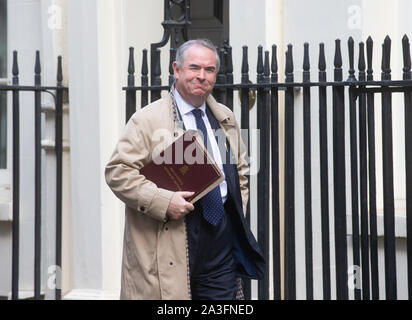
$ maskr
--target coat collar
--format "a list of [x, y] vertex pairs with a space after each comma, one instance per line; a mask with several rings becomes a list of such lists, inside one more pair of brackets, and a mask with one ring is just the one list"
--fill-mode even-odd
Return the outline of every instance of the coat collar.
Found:
[[[236, 123], [234, 115], [227, 107], [217, 102], [214, 97], [210, 94], [206, 99], [206, 103], [217, 120], [222, 126], [226, 126], [235, 127]], [[172, 118], [173, 118], [177, 128], [181, 129], [183, 132], [183, 122], [178, 114], [174, 114], [175, 112], [178, 113], [177, 108], [174, 107], [174, 103], [173, 99], [174, 99], [172, 92], [169, 92], [165, 97], [167, 103], [170, 107], [170, 113]], [[174, 86], [172, 86], [171, 91], [174, 90]]]
[[216, 101], [212, 95], [209, 95], [206, 101], [206, 103], [209, 107], [211, 111], [216, 118], [219, 123], [223, 125], [230, 126], [235, 126], [236, 122], [235, 121], [234, 114], [226, 107], [220, 104]]

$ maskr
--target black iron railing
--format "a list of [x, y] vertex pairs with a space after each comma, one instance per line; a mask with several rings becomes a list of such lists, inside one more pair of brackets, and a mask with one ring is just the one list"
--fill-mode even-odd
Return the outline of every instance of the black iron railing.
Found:
[[[41, 86], [41, 75], [40, 54], [37, 50], [36, 56], [34, 82], [34, 86], [25, 86], [19, 84], [19, 73], [17, 51], [13, 51], [12, 85], [0, 85], [0, 91], [11, 92], [12, 96], [12, 152], [13, 156], [12, 167], [12, 206], [13, 210], [12, 233], [12, 299], [19, 299], [19, 262], [20, 252], [19, 248], [20, 238], [20, 145], [20, 134], [21, 130], [20, 125], [20, 92], [33, 92], [34, 96], [34, 104], [35, 115], [34, 119], [35, 127], [34, 137], [35, 151], [35, 179], [34, 183], [35, 197], [34, 213], [35, 221], [34, 228], [35, 232], [34, 247], [34, 299], [41, 299], [41, 237], [42, 215], [41, 189], [42, 185], [41, 174], [42, 163], [41, 150], [41, 134], [42, 130], [41, 121], [41, 92], [47, 92], [53, 96], [55, 103], [55, 142], [56, 164], [56, 265], [61, 268], [62, 258], [61, 247], [62, 249], [62, 158], [63, 148], [62, 144], [63, 114], [63, 94], [69, 89], [63, 86], [62, 63], [62, 58], [58, 56], [57, 73], [57, 82], [55, 86]], [[55, 299], [61, 299], [61, 288], [59, 283], [56, 286]]]
[[[304, 53], [302, 82], [295, 82], [292, 52], [292, 45], [288, 45], [285, 63], [285, 82], [278, 82], [277, 47], [272, 45], [272, 55], [258, 46], [257, 77], [255, 84], [249, 82], [248, 47], [243, 47], [241, 83], [233, 83], [232, 50], [227, 46], [219, 50], [222, 63], [213, 94], [218, 101], [224, 103], [233, 110], [234, 104], [234, 92], [239, 91], [241, 114], [240, 124], [243, 129], [250, 129], [249, 105], [252, 93], [257, 95], [257, 126], [260, 131], [260, 168], [257, 184], [257, 201], [258, 241], [266, 256], [273, 266], [272, 283], [274, 299], [281, 299], [281, 235], [284, 242], [284, 299], [296, 299], [296, 285], [295, 182], [296, 176], [295, 161], [295, 89], [300, 87], [303, 98], [303, 175], [304, 193], [302, 197], [304, 205], [306, 299], [314, 299], [313, 253], [321, 250], [322, 264], [322, 282], [323, 299], [332, 299], [331, 284], [336, 283], [336, 299], [348, 299], [351, 289], [355, 299], [397, 299], [397, 275], [396, 266], [394, 185], [392, 119], [392, 94], [403, 93], [405, 113], [406, 214], [408, 293], [412, 299], [412, 136], [410, 132], [412, 125], [412, 84], [409, 40], [406, 34], [402, 40], [404, 65], [403, 80], [392, 80], [390, 66], [390, 38], [386, 37], [382, 46], [382, 71], [380, 80], [374, 80], [372, 64], [373, 40], [369, 37], [366, 42], [366, 56], [364, 42], [359, 43], [358, 56], [358, 76], [355, 70], [354, 40], [348, 39], [348, 79], [344, 80], [340, 39], [335, 41], [334, 72], [333, 81], [327, 81], [324, 44], [319, 44], [318, 81], [310, 81], [309, 44], [304, 44]], [[160, 50], [151, 63], [154, 69], [152, 85], [148, 85], [147, 51], [143, 50], [143, 62], [141, 70], [141, 86], [135, 86], [134, 53], [130, 49], [128, 86], [123, 88], [126, 93], [126, 122], [136, 110], [136, 91], [141, 92], [141, 107], [147, 105], [150, 91], [151, 101], [158, 99], [162, 90], [168, 90], [173, 80], [173, 69], [169, 67], [169, 85], [161, 85], [160, 62]], [[379, 143], [382, 148], [384, 246], [385, 294], [379, 292], [376, 178], [377, 169], [375, 145]], [[312, 171], [311, 110], [315, 106], [319, 111], [319, 171]], [[315, 174], [320, 176], [320, 230], [313, 230], [312, 203], [312, 178]], [[382, 143], [375, 140], [375, 99], [377, 92], [382, 96]], [[353, 257], [353, 265], [361, 267], [361, 284], [353, 289], [348, 287], [348, 254]], [[269, 299], [269, 263], [264, 277], [258, 284], [258, 299]], [[284, 154], [284, 198], [280, 200], [280, 149], [282, 145]], [[332, 156], [333, 178], [333, 209], [329, 211], [329, 160]], [[345, 160], [346, 131], [345, 114], [347, 108], [349, 115], [350, 161]], [[352, 219], [352, 252], [348, 252], [348, 237], [346, 217], [349, 212]], [[279, 119], [279, 91], [284, 91], [284, 119]], [[313, 232], [321, 233], [321, 246], [313, 247]], [[283, 121], [285, 139], [279, 144], [279, 121]], [[269, 255], [269, 216], [272, 220], [272, 251]], [[328, 148], [328, 125], [333, 127], [332, 141], [333, 149]], [[318, 106], [313, 105], [310, 95], [318, 88]], [[348, 189], [351, 193], [351, 207], [347, 208], [346, 202]], [[335, 256], [335, 275], [332, 275], [331, 254]], [[328, 88], [332, 90], [332, 103], [328, 104]], [[328, 224], [333, 213], [334, 227], [331, 231]], [[174, 60], [175, 50], [170, 49], [170, 63]], [[280, 215], [284, 216], [284, 228], [281, 233]], [[250, 297], [250, 283], [246, 288], [246, 297]], [[328, 123], [328, 112], [332, 112], [332, 123]], [[350, 174], [350, 187], [346, 182], [346, 174]], [[332, 233], [334, 240], [334, 253], [331, 250]], [[280, 202], [283, 201], [284, 211], [280, 212]], [[250, 206], [246, 215], [250, 222]]]

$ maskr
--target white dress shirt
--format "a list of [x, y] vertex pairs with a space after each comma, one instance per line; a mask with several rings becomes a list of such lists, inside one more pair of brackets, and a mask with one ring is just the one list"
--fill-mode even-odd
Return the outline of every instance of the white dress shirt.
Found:
[[[184, 124], [186, 130], [197, 130], [196, 122], [194, 114], [193, 115], [192, 110], [196, 109], [200, 109], [202, 112], [202, 118], [205, 124], [207, 130], [208, 138], [210, 142], [212, 149], [214, 159], [224, 178], [225, 176], [222, 163], [222, 160], [218, 145], [209, 121], [206, 115], [206, 105], [205, 101], [199, 108], [196, 108], [185, 101], [181, 96], [175, 88], [174, 94], [175, 100]], [[223, 203], [226, 201], [227, 195], [227, 184], [225, 178], [224, 181], [219, 185]]]

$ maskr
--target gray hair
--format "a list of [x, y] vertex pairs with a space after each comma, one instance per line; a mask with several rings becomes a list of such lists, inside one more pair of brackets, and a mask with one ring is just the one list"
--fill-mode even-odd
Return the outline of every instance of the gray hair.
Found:
[[198, 45], [196, 46], [201, 46], [209, 49], [213, 51], [215, 55], [216, 59], [216, 72], [218, 72], [220, 67], [220, 60], [218, 52], [216, 48], [212, 42], [210, 40], [206, 39], [194, 39], [196, 40], [191, 40], [187, 41], [180, 46], [177, 50], [176, 52], [176, 56], [175, 60], [178, 67], [181, 67], [182, 64], [188, 49], [193, 46]]

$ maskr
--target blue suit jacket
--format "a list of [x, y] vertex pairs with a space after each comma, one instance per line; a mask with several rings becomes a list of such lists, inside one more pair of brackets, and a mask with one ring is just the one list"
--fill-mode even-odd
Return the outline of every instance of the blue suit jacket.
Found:
[[[248, 225], [243, 213], [239, 179], [237, 167], [231, 159], [232, 155], [229, 143], [226, 139], [227, 148], [221, 152], [223, 163], [223, 167], [228, 189], [228, 201], [231, 201], [229, 216], [234, 228], [234, 256], [237, 263], [239, 276], [255, 279], [259, 279], [263, 277], [265, 266], [265, 260], [260, 248], [255, 238]], [[216, 130], [221, 129], [219, 123], [207, 105], [206, 112], [212, 129]]]

